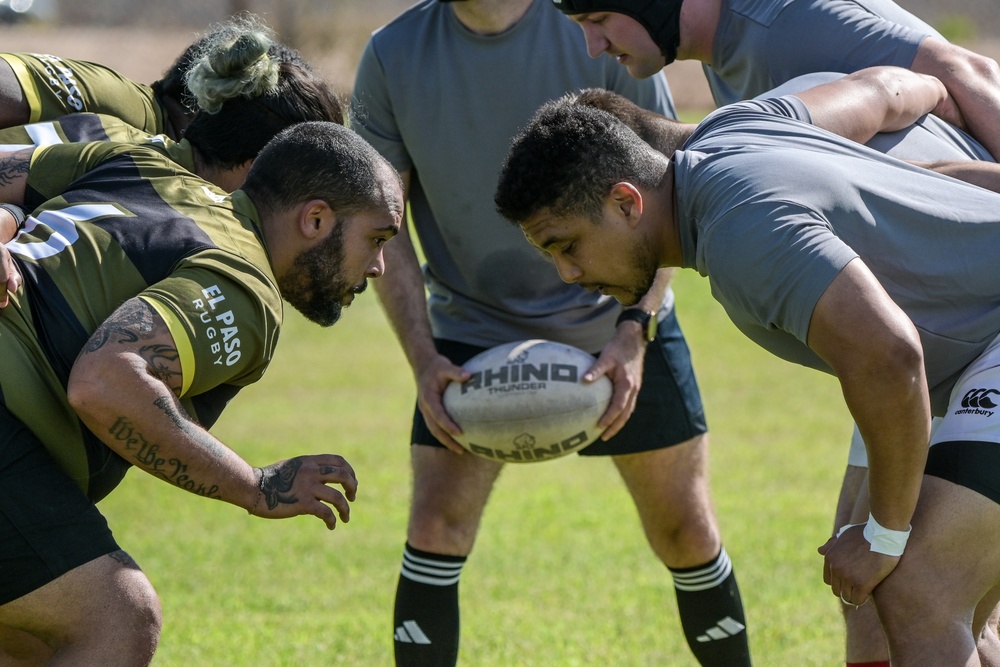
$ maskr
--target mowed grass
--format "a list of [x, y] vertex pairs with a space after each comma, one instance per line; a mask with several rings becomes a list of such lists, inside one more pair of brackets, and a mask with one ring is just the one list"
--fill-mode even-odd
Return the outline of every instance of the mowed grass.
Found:
[[[254, 466], [303, 453], [341, 453], [353, 464], [361, 484], [350, 522], [331, 532], [311, 516], [273, 522], [250, 517], [240, 508], [192, 496], [136, 471], [102, 505], [121, 545], [137, 559], [162, 596], [164, 625], [156, 666], [233, 666], [392, 665], [392, 603], [405, 533], [410, 486], [408, 436], [413, 397], [413, 377], [373, 294], [365, 294], [333, 329], [315, 328], [290, 310], [275, 360], [263, 380], [234, 398], [214, 432]], [[712, 484], [726, 546], [735, 564], [747, 613], [755, 664], [770, 667], [842, 664], [842, 628], [834, 598], [822, 584], [822, 560], [815, 549], [826, 539], [846, 456], [851, 423], [833, 378], [776, 360], [743, 339], [708, 294], [708, 282], [687, 270], [676, 278], [679, 314], [695, 358], [712, 432]], [[648, 548], [630, 500], [610, 461], [569, 457], [548, 463], [508, 467], [499, 481], [460, 586], [463, 606], [460, 664], [472, 667], [518, 667], [695, 665], [681, 632], [669, 576]]]

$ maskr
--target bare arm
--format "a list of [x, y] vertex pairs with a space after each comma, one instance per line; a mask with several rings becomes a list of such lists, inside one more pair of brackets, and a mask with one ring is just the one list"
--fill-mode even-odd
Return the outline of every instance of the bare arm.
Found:
[[[813, 313], [808, 339], [809, 346], [830, 365], [840, 382], [846, 402], [859, 427], [868, 451], [870, 508], [873, 516], [882, 526], [894, 530], [907, 530], [919, 495], [930, 432], [930, 411], [920, 340], [910, 320], [894, 303], [861, 260], [857, 259], [848, 264], [822, 295]], [[877, 584], [894, 568], [899, 559], [868, 551], [868, 545], [857, 529], [826, 552], [829, 580], [836, 595], [842, 582], [847, 582], [857, 594], [850, 601], [859, 605]]]
[[18, 231], [19, 227], [18, 221], [10, 210], [0, 207], [0, 308], [6, 307], [9, 303], [9, 294], [17, 291], [21, 283], [21, 277], [5, 244], [14, 238]]
[[0, 201], [20, 205], [24, 204], [24, 197], [30, 164], [35, 148], [31, 147], [14, 152], [0, 152]]
[[[160, 316], [144, 301], [135, 297], [121, 306], [93, 335], [73, 366], [67, 389], [70, 402], [88, 428], [121, 457], [154, 476], [196, 494], [226, 501], [261, 517], [278, 518], [309, 514], [319, 517], [333, 530], [337, 522], [331, 504], [344, 522], [349, 521], [350, 509], [347, 501], [355, 498], [357, 483], [352, 469], [341, 456], [327, 455], [296, 457], [256, 470], [196, 422], [184, 411], [177, 398], [183, 373], [173, 338]], [[347, 497], [328, 485], [341, 483]]]
[[1000, 193], [1000, 164], [996, 163], [976, 160], [955, 160], [953, 161], [921, 162], [914, 161], [910, 162], [917, 166], [958, 179], [985, 189]]
[[964, 120], [966, 130], [982, 143], [993, 156], [1000, 156], [1000, 128], [997, 121], [1000, 116], [1000, 67], [996, 61], [940, 39], [928, 37], [922, 43], [911, 65], [911, 70], [937, 77], [945, 86]]
[[[465, 449], [449, 434], [460, 432], [459, 427], [449, 417], [443, 407], [442, 395], [450, 381], [467, 379], [468, 373], [452, 363], [435, 349], [429, 320], [422, 272], [408, 226], [404, 224], [396, 238], [384, 248], [386, 266], [391, 267], [374, 285], [384, 310], [409, 362], [417, 383], [418, 404], [432, 433], [453, 452], [462, 453]], [[403, 171], [404, 194], [408, 202], [410, 174]]]
[[936, 78], [897, 67], [880, 66], [863, 69], [839, 79], [795, 94], [809, 110], [814, 125], [859, 143], [865, 143], [878, 133], [900, 130], [910, 125], [927, 113], [934, 111], [945, 120], [960, 125], [961, 121], [951, 106], [946, 87]]

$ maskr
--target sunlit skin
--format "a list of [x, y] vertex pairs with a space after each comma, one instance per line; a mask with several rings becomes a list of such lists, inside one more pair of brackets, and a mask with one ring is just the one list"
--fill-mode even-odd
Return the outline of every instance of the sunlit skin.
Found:
[[384, 213], [366, 212], [357, 214], [341, 221], [321, 243], [300, 253], [295, 260], [296, 270], [287, 274], [279, 281], [283, 297], [310, 320], [323, 326], [330, 326], [339, 320], [343, 308], [351, 304], [355, 296], [366, 290], [368, 279], [380, 277], [384, 271], [383, 247], [386, 242], [398, 233], [401, 217]]
[[634, 305], [648, 292], [662, 263], [658, 251], [662, 246], [658, 241], [662, 234], [657, 234], [672, 225], [651, 225], [649, 221], [656, 219], [653, 211], [647, 210], [649, 217], [643, 219], [644, 201], [639, 189], [628, 183], [619, 183], [614, 186], [604, 202], [601, 221], [594, 221], [580, 215], [556, 215], [546, 208], [521, 223], [522, 231], [531, 244], [551, 257], [562, 280], [613, 297], [626, 306]]
[[631, 17], [615, 12], [593, 12], [568, 16], [583, 29], [589, 54], [593, 59], [605, 54], [614, 58], [627, 69], [632, 77], [639, 79], [654, 75], [667, 65], [666, 59], [643, 25]]

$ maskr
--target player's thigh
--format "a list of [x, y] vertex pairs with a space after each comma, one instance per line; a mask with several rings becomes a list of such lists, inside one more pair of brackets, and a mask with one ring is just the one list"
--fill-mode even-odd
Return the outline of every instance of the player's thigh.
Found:
[[700, 565], [715, 557], [721, 546], [721, 539], [709, 492], [708, 473], [707, 433], [670, 447], [640, 453], [617, 456], [613, 459], [634, 501], [648, 541], [653, 550], [667, 566], [678, 568]]
[[32, 592], [0, 606], [0, 625], [30, 634], [54, 648], [84, 644], [98, 644], [102, 641], [127, 643], [131, 641], [155, 642], [160, 626], [160, 605], [152, 585], [135, 563], [122, 550], [92, 560], [69, 571]]
[[47, 644], [30, 633], [0, 624], [0, 664], [4, 667], [28, 667], [48, 664], [53, 654], [53, 649]]
[[471, 548], [485, 507], [495, 482], [502, 468], [502, 464], [467, 453], [457, 454], [441, 447], [414, 445], [410, 448], [413, 473], [413, 492], [408, 533], [410, 542], [415, 547], [439, 553], [450, 553], [454, 555], [466, 555]]
[[687, 441], [668, 447], [632, 454], [621, 455], [612, 457], [618, 470], [641, 514], [653, 514], [664, 511], [670, 514], [704, 511], [710, 503], [708, 485], [708, 434], [701, 434]]
[[935, 476], [925, 475], [918, 504], [912, 520], [913, 529], [904, 554], [898, 565], [874, 592], [879, 614], [889, 634], [895, 635], [897, 641], [918, 641], [917, 636], [957, 623], [969, 624], [970, 633], [974, 614], [1000, 582], [1000, 551], [997, 547], [997, 537], [1000, 533], [1000, 504], [971, 489]]

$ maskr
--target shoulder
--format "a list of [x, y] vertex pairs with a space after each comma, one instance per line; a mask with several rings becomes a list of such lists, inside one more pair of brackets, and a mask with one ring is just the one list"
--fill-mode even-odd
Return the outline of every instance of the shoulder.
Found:
[[412, 43], [416, 34], [423, 33], [431, 28], [443, 17], [445, 12], [449, 11], [447, 5], [436, 0], [421, 0], [401, 13], [392, 20], [373, 31], [369, 40], [369, 48], [390, 49], [401, 44]]

